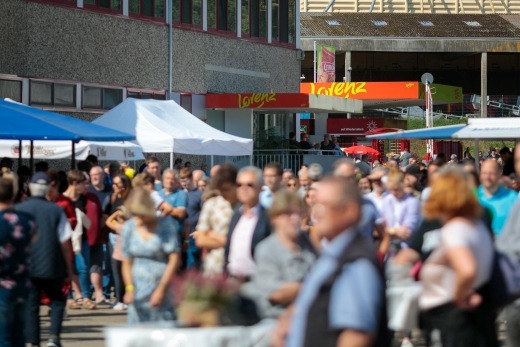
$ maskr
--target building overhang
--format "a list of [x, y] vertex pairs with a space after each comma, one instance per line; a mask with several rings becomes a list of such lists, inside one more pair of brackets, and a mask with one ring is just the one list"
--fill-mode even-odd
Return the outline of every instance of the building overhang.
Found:
[[363, 113], [363, 101], [354, 99], [315, 94], [303, 93], [276, 93], [251, 93], [229, 94], [206, 94], [206, 109], [248, 109], [261, 112], [300, 113]]
[[356, 52], [354, 51], [375, 52], [432, 52], [436, 53], [443, 52], [457, 52], [478, 53], [487, 52], [516, 53], [520, 52], [520, 39], [516, 38], [443, 38], [439, 37], [423, 38], [419, 38], [413, 37], [409, 38], [383, 37], [333, 37], [321, 36], [317, 37], [301, 37], [301, 49], [304, 51], [314, 51], [314, 43], [333, 46], [337, 52], [342, 51]]

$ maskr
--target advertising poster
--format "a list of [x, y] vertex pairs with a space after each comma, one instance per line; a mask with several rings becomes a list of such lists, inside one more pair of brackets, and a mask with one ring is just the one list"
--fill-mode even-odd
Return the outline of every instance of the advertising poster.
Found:
[[321, 45], [317, 45], [317, 83], [330, 82], [335, 82], [335, 48], [333, 47]]

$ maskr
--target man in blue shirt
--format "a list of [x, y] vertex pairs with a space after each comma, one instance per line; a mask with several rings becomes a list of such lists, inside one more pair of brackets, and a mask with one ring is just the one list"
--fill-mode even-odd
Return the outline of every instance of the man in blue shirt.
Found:
[[190, 236], [189, 235], [188, 243], [186, 265], [188, 269], [195, 267], [200, 267], [201, 256], [200, 249], [195, 246], [195, 241], [191, 235], [194, 232], [197, 225], [202, 207], [202, 191], [199, 190], [193, 179], [194, 175], [190, 168], [183, 168], [180, 172], [180, 183], [182, 187], [187, 194], [187, 209], [186, 207], [188, 227]]
[[500, 185], [501, 172], [501, 168], [497, 161], [489, 159], [482, 163], [480, 174], [480, 178], [481, 184], [477, 191], [479, 200], [482, 206], [490, 210], [492, 215], [492, 229], [495, 235], [499, 236], [512, 208], [518, 200], [518, 193], [512, 190], [505, 188]]
[[[389, 335], [387, 329], [384, 279], [381, 268], [375, 257], [375, 251], [371, 244], [353, 228], [360, 220], [362, 199], [354, 182], [336, 177], [327, 179], [317, 184], [317, 203], [313, 209], [315, 217], [315, 231], [327, 242], [321, 255], [309, 272], [298, 295], [294, 307], [290, 309], [291, 317], [284, 318], [291, 323], [285, 325], [283, 319], [275, 334], [275, 343], [286, 336], [286, 345], [290, 347], [313, 346], [389, 346]], [[282, 330], [290, 325], [291, 329], [288, 334]]]
[[166, 169], [163, 174], [163, 188], [159, 193], [160, 195], [172, 208], [170, 215], [173, 219], [177, 231], [180, 236], [180, 242], [182, 242], [186, 239], [184, 229], [184, 221], [186, 217], [187, 199], [187, 193], [180, 188], [179, 179], [179, 174], [176, 170]]

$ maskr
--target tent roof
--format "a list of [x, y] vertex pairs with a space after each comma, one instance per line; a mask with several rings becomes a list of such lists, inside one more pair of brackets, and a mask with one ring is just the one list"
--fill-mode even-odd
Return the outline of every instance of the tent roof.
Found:
[[440, 127], [417, 129], [404, 131], [399, 131], [395, 132], [372, 135], [367, 136], [367, 138], [384, 139], [449, 139], [458, 131], [467, 126], [463, 124], [458, 125], [440, 126]]
[[168, 153], [172, 152], [185, 154], [204, 155], [222, 155], [226, 156], [243, 155], [251, 155], [253, 150], [253, 140], [230, 135], [214, 128], [190, 113], [172, 100], [165, 101], [155, 100], [141, 100], [129, 98], [97, 119], [92, 123], [127, 132], [136, 136], [136, 141], [142, 147], [143, 152], [154, 153]]
[[467, 126], [453, 134], [452, 138], [459, 139], [520, 139], [520, 118], [469, 118]]
[[69, 140], [77, 142], [81, 140], [102, 141], [122, 141], [136, 139], [132, 135], [97, 125], [75, 118], [47, 111], [32, 107], [12, 101], [0, 99], [0, 121], [2, 125], [0, 128], [0, 139], [27, 140]]

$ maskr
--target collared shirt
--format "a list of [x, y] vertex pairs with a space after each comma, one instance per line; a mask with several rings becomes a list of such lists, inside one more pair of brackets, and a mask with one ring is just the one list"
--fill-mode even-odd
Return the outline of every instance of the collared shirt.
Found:
[[[175, 208], [187, 208], [187, 194], [181, 189], [177, 189], [173, 192], [167, 193], [165, 189], [160, 190], [160, 196], [170, 205]], [[179, 235], [184, 234], [184, 219], [179, 219], [172, 216], [177, 231]]]
[[[340, 330], [353, 329], [369, 333], [377, 333], [380, 307], [382, 303], [379, 295], [383, 285], [375, 267], [367, 259], [361, 259], [352, 263], [345, 265], [332, 287], [328, 311], [328, 318], [331, 329]], [[287, 347], [299, 347], [303, 345], [309, 311], [312, 304], [315, 300], [323, 283], [332, 275], [343, 252], [355, 236], [355, 231], [345, 231], [329, 242], [307, 276], [296, 300], [294, 312], [291, 323], [291, 331], [287, 339]]]
[[371, 192], [365, 196], [368, 199], [372, 201], [377, 208], [380, 214], [383, 215], [383, 210], [384, 212], [383, 206], [383, 202], [385, 198], [389, 193], [386, 191], [384, 191], [382, 195], [379, 196], [374, 192], [373, 191]]
[[258, 211], [259, 207], [258, 206], [251, 209], [249, 213], [245, 214], [243, 212], [233, 231], [230, 245], [228, 270], [231, 275], [242, 277], [248, 277], [254, 274], [256, 269], [256, 265], [251, 254], [251, 248], [254, 231], [258, 222]]
[[262, 317], [275, 318], [281, 314], [286, 309], [285, 305], [273, 304], [269, 299], [272, 293], [287, 283], [302, 282], [307, 273], [317, 257], [309, 247], [297, 249], [290, 249], [282, 243], [276, 233], [271, 235], [259, 243], [255, 251], [255, 258], [257, 270], [253, 277], [251, 282], [244, 284], [242, 290], [254, 299]]
[[264, 186], [259, 196], [259, 200], [261, 205], [266, 209], [270, 209], [271, 206], [273, 202], [273, 194], [269, 187], [265, 186]]
[[512, 208], [518, 200], [518, 193], [512, 190], [500, 186], [495, 194], [491, 196], [487, 196], [482, 185], [477, 190], [477, 195], [482, 206], [489, 209], [492, 215], [492, 222], [491, 224], [493, 232], [496, 236], [500, 235], [507, 219]]
[[406, 193], [403, 198], [399, 200], [392, 194], [388, 194], [383, 201], [383, 214], [386, 224], [391, 227], [396, 226], [406, 226], [412, 233], [418, 225], [420, 218], [420, 203], [418, 199]]

